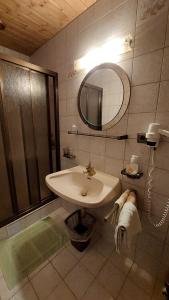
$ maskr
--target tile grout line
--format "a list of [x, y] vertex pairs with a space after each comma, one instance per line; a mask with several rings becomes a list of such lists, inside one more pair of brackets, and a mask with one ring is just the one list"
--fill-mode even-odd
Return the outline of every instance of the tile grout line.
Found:
[[[131, 92], [132, 94], [132, 88], [133, 76], [134, 62], [135, 56], [134, 56], [136, 40], [136, 28], [138, 13], [138, 0], [137, 1], [136, 7], [135, 22], [134, 31], [133, 52], [132, 64], [131, 73]], [[126, 282], [131, 269], [133, 265], [133, 262], [128, 273], [127, 274], [123, 283], [116, 298], [117, 300]], [[126, 153], [127, 141], [125, 141], [124, 153], [124, 157], [123, 166], [124, 168]], [[129, 114], [129, 108], [128, 111], [127, 119], [126, 130], [126, 134], [128, 131]], [[136, 250], [136, 246], [135, 249], [134, 257], [135, 259]], [[122, 177], [122, 183], [124, 180], [122, 175]], [[131, 94], [130, 95], [130, 102], [131, 100]], [[129, 104], [130, 106], [130, 103]]]
[[30, 284], [38, 300], [40, 300], [40, 299], [36, 291], [36, 290], [33, 285], [30, 279], [29, 278], [28, 276], [29, 285]]
[[[93, 283], [96, 279], [96, 278], [101, 270], [104, 266], [104, 264], [103, 265], [97, 273], [98, 274], [94, 274], [84, 265], [83, 261], [82, 263], [81, 261], [83, 258], [87, 253], [85, 254], [81, 257], [80, 258], [78, 263], [80, 263], [84, 268], [85, 269], [90, 273], [91, 276], [92, 274], [93, 279], [89, 285], [87, 289], [80, 299], [84, 297], [88, 290], [92, 285]], [[107, 258], [102, 255], [105, 259], [105, 263], [104, 261], [105, 264], [106, 262], [109, 258], [109, 257]], [[94, 246], [93, 244], [92, 247], [90, 248], [91, 250]], [[99, 254], [101, 255], [98, 251], [96, 250], [98, 253]], [[67, 285], [65, 281], [64, 279], [65, 284]], [[71, 271], [75, 268], [74, 266], [73, 269]], [[66, 277], [68, 275], [67, 273]], [[104, 288], [103, 285], [102, 287]]]
[[[70, 272], [73, 271], [73, 270], [78, 264], [80, 260], [80, 258], [78, 261], [77, 257], [74, 256], [76, 255], [74, 255], [67, 249], [69, 253], [70, 252], [71, 253], [73, 257], [75, 257], [77, 259], [77, 263], [72, 267], [64, 277], [64, 278], [61, 276], [55, 267], [52, 263], [52, 261], [50, 261], [51, 264], [54, 268], [59, 276], [62, 280], [66, 286], [74, 296], [77, 300], [78, 300], [78, 299], [74, 293], [67, 284], [65, 280], [65, 279]], [[68, 247], [64, 247], [66, 248]]]
[[165, 30], [164, 45], [162, 49], [163, 51], [161, 62], [160, 75], [159, 82], [159, 86], [157, 98], [157, 102], [156, 109], [155, 118], [156, 120], [157, 112], [158, 104], [159, 100], [160, 90], [161, 84], [160, 84], [162, 80], [162, 74], [164, 61], [164, 57], [165, 47], [166, 49], [165, 45], [167, 33], [168, 17], [169, 9], [168, 7], [167, 14], [166, 26]]
[[[169, 47], [165, 47], [166, 37], [167, 33], [168, 17], [169, 9], [168, 7], [167, 14], [166, 26], [165, 30], [164, 45], [162, 48], [163, 51], [161, 61], [160, 75], [158, 87], [158, 91], [156, 107], [155, 116], [155, 121], [157, 117], [158, 102], [159, 103], [160, 90], [162, 79], [162, 75], [164, 60], [164, 53], [166, 48], [168, 48]], [[158, 278], [159, 272], [157, 272], [156, 275], [154, 282], [154, 284], [152, 290], [151, 299], [152, 299], [155, 289]], [[164, 239], [162, 244], [163, 244], [161, 253], [160, 260], [162, 260], [162, 254], [164, 250], [165, 246], [166, 236], [167, 238], [167, 233], [166, 231], [166, 235], [165, 239]], [[148, 177], [148, 172], [150, 165], [150, 155], [149, 157], [149, 162], [148, 166], [149, 166], [147, 171], [147, 175]], [[144, 192], [144, 199], [146, 196], [146, 189]], [[160, 169], [162, 168], [157, 168]]]

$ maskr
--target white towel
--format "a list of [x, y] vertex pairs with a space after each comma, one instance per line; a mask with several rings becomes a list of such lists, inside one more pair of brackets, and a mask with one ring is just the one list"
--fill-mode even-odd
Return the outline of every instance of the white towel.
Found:
[[136, 236], [142, 229], [141, 224], [137, 208], [134, 202], [132, 201], [126, 201], [120, 213], [118, 223], [115, 230], [115, 237], [116, 251], [119, 252], [120, 252], [121, 247], [125, 240], [127, 248], [130, 248], [131, 243], [135, 235]]
[[127, 199], [129, 195], [130, 191], [128, 188], [118, 199], [114, 204], [112, 209], [104, 219], [106, 221], [110, 220], [110, 223], [115, 226], [117, 224], [121, 210], [122, 210], [123, 206]]

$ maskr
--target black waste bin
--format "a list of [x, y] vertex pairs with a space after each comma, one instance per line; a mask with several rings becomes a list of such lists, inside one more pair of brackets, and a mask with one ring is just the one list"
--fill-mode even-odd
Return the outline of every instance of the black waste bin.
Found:
[[71, 240], [72, 245], [78, 250], [81, 252], [84, 251], [89, 244], [91, 239], [91, 237], [94, 231], [94, 226], [96, 222], [96, 220], [94, 216], [87, 212], [79, 209], [80, 210], [78, 210], [74, 212], [65, 219], [65, 223], [69, 232]]

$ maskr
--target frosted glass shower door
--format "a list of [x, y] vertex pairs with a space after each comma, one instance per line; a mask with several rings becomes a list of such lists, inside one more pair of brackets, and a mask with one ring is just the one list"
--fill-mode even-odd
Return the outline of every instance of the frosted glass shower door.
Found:
[[18, 215], [23, 212], [36, 205], [53, 198], [51, 191], [46, 187], [45, 180], [45, 176], [55, 170], [52, 153], [52, 135], [56, 141], [55, 132], [55, 114], [50, 105], [53, 105], [53, 98], [50, 103], [50, 96], [54, 87], [54, 82], [53, 78], [40, 72], [33, 71], [10, 62], [0, 61], [0, 92], [1, 96], [0, 103], [1, 129], [0, 127], [0, 157], [2, 157], [0, 164], [0, 222], [13, 215]]

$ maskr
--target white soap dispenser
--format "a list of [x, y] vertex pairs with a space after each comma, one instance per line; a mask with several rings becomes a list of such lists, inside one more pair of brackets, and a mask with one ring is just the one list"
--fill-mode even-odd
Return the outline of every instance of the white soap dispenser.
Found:
[[139, 171], [139, 156], [136, 155], [132, 155], [130, 159], [130, 163], [126, 166], [126, 172], [130, 175], [136, 175]]

